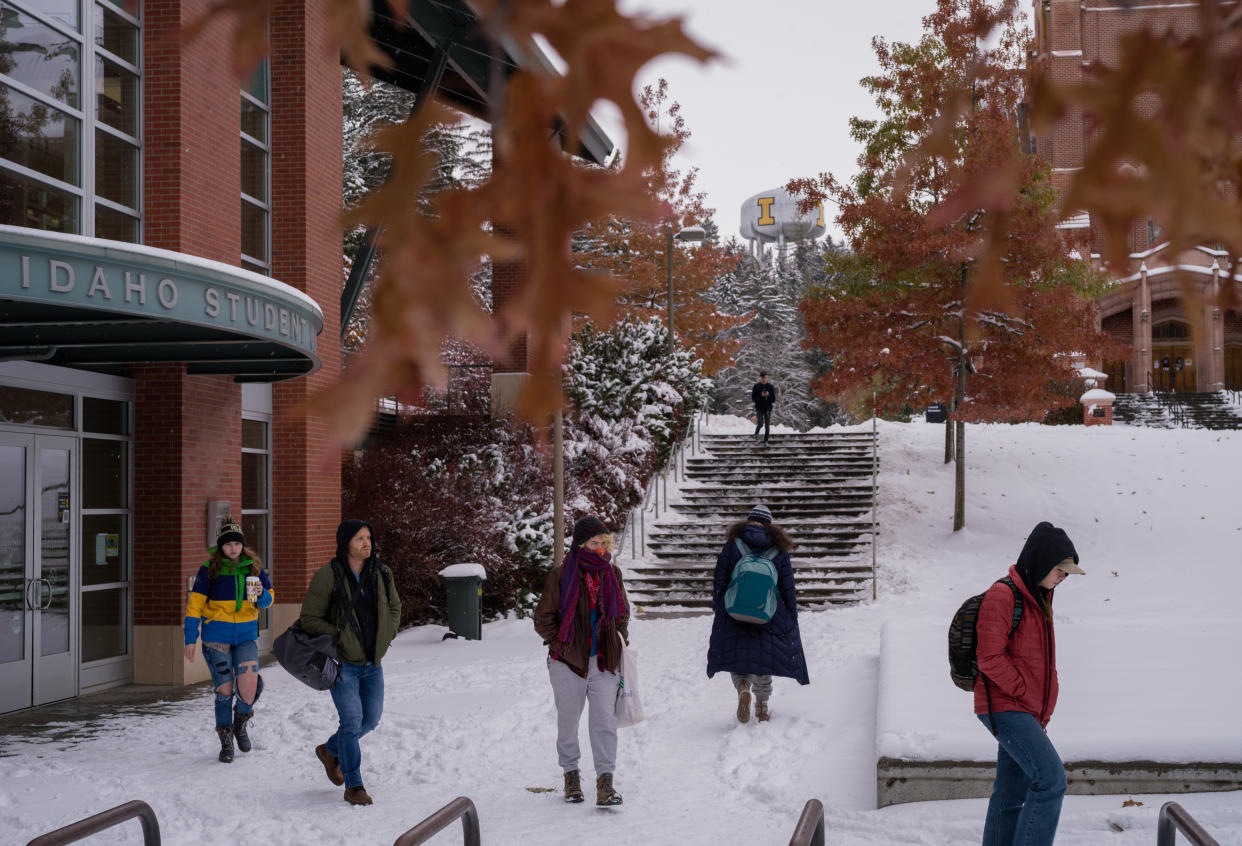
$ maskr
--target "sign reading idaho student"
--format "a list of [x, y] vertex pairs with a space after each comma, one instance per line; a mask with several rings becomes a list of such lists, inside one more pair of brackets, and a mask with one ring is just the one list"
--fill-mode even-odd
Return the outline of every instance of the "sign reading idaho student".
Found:
[[304, 293], [273, 279], [221, 263], [151, 247], [0, 225], [0, 298], [56, 306], [82, 308], [216, 328], [258, 339], [274, 341], [314, 356], [324, 317], [316, 302]]

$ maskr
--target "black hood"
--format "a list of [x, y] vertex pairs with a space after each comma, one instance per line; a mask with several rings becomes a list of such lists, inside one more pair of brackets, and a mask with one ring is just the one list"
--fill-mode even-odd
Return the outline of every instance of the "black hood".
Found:
[[1050, 522], [1040, 522], [1034, 528], [1028, 537], [1015, 565], [1017, 570], [1031, 595], [1038, 598], [1038, 585], [1056, 565], [1067, 558], [1072, 558], [1076, 565], [1080, 560], [1071, 540], [1063, 529], [1055, 527]]
[[372, 558], [375, 553], [375, 533], [371, 524], [359, 519], [347, 519], [339, 525], [336, 535], [336, 559], [343, 563], [348, 563], [348, 546], [353, 537], [364, 527], [370, 530], [372, 537]]

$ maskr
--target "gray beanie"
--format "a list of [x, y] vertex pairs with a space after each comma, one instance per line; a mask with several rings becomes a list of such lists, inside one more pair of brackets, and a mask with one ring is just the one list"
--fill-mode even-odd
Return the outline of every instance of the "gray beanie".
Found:
[[770, 510], [762, 504], [756, 504], [751, 510], [748, 515], [748, 519], [759, 521], [766, 524], [770, 524], [773, 518]]

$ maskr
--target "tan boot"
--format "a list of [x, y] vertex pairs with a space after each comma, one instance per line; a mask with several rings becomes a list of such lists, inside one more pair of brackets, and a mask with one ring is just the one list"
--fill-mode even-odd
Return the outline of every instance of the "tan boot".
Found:
[[747, 689], [738, 690], [738, 702], [736, 714], [738, 721], [742, 723], [747, 723], [750, 718], [751, 692]]
[[758, 700], [756, 707], [756, 714], [758, 722], [767, 722], [770, 718], [770, 714], [766, 700]]
[[597, 806], [612, 806], [622, 804], [622, 797], [613, 788], [612, 773], [606, 773], [597, 776]]
[[327, 752], [326, 745], [322, 744], [315, 748], [315, 754], [322, 764], [325, 770], [327, 776], [333, 784], [339, 786], [344, 784], [344, 776], [339, 766], [339, 760]]
[[374, 802], [363, 786], [359, 786], [346, 788], [344, 792], [344, 800], [353, 805], [370, 805]]
[[581, 803], [585, 800], [581, 787], [579, 771], [573, 770], [564, 773], [564, 800], [568, 803]]

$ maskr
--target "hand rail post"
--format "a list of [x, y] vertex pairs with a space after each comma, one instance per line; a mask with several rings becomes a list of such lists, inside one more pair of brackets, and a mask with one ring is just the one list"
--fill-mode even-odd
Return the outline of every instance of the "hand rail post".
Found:
[[806, 803], [795, 828], [794, 833], [789, 842], [789, 846], [825, 846], [825, 825], [823, 804], [817, 799], [811, 799]]
[[878, 502], [878, 485], [877, 481], [878, 465], [878, 443], [876, 399], [873, 393], [873, 434], [872, 497], [872, 527], [871, 538], [873, 600], [877, 599], [877, 561], [876, 538]]
[[462, 820], [464, 846], [481, 846], [481, 835], [477, 811], [472, 801], [466, 797], [457, 797], [401, 835], [394, 841], [394, 846], [418, 846], [449, 826], [459, 818]]
[[1198, 822], [1177, 803], [1170, 801], [1161, 806], [1158, 818], [1157, 839], [1157, 846], [1174, 846], [1177, 831], [1181, 831], [1194, 846], [1220, 846], [1217, 840], [1207, 833]]
[[140, 821], [142, 829], [144, 846], [160, 846], [161, 839], [158, 821], [152, 808], [146, 803], [140, 800], [133, 800], [123, 804], [70, 824], [30, 840], [27, 846], [61, 846], [78, 841], [137, 817]]

